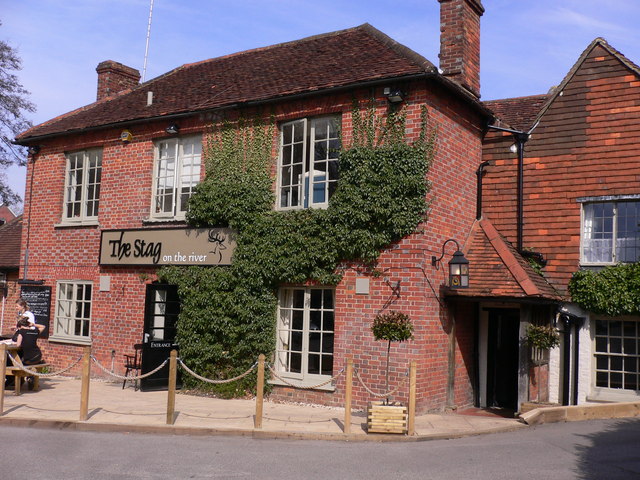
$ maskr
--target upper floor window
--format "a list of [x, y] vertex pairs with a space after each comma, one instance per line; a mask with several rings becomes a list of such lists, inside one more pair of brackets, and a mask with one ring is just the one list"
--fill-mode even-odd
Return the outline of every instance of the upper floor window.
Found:
[[197, 137], [165, 139], [156, 143], [155, 150], [154, 182], [152, 208], [152, 217], [157, 218], [183, 219], [188, 206], [188, 201], [191, 196], [196, 185], [200, 182], [202, 145], [201, 137]]
[[310, 384], [331, 376], [333, 371], [334, 326], [335, 322], [334, 290], [330, 288], [282, 288], [279, 295], [276, 361], [276, 369], [285, 376], [299, 379], [304, 382]]
[[278, 174], [278, 185], [277, 200], [279, 209], [297, 209], [313, 207], [326, 207], [331, 196], [336, 189], [338, 177], [338, 158], [340, 150], [339, 128], [340, 124], [339, 117], [333, 116], [313, 119], [302, 119], [286, 123], [281, 126], [280, 137], [280, 154]]
[[67, 154], [64, 210], [62, 219], [66, 222], [77, 222], [96, 221], [98, 214], [102, 161], [102, 150], [89, 150]]
[[640, 202], [634, 201], [587, 203], [583, 204], [583, 220], [581, 248], [581, 264], [609, 264], [635, 262], [639, 260], [640, 248]]

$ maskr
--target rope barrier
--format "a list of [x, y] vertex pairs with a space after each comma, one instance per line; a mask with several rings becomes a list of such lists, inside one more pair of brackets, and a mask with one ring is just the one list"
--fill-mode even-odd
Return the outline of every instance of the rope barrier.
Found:
[[289, 386], [296, 388], [308, 390], [319, 388], [333, 382], [334, 381], [341, 376], [344, 371], [344, 368], [340, 370], [337, 374], [326, 381], [315, 385], [309, 386], [303, 385], [299, 385], [294, 384], [283, 378], [279, 375], [269, 363], [266, 364], [273, 375], [275, 377], [282, 382]]
[[43, 373], [33, 370], [29, 369], [22, 365], [20, 361], [15, 358], [8, 352], [8, 357], [12, 360], [13, 366], [31, 375], [45, 378], [49, 377], [58, 376], [70, 370], [74, 367], [81, 361], [83, 357], [81, 356], [73, 363], [69, 366], [56, 372], [47, 373]]
[[353, 367], [357, 378], [364, 388], [368, 393], [375, 397], [381, 398], [390, 396], [396, 393], [407, 380], [408, 376], [404, 381], [399, 383], [393, 390], [380, 394], [373, 392], [366, 384], [362, 379], [357, 368]]
[[164, 367], [168, 363], [169, 359], [167, 359], [161, 364], [153, 370], [144, 374], [136, 376], [125, 376], [116, 374], [107, 369], [102, 365], [99, 362], [92, 354], [91, 358], [101, 370], [111, 376], [120, 380], [138, 380], [146, 378], [156, 373]]
[[234, 381], [238, 380], [248, 375], [258, 364], [258, 362], [256, 362], [245, 372], [235, 377], [228, 379], [210, 379], [199, 375], [185, 365], [179, 357], [178, 362], [183, 369], [188, 373], [194, 377], [202, 381], [213, 384], [221, 384], [230, 383]]

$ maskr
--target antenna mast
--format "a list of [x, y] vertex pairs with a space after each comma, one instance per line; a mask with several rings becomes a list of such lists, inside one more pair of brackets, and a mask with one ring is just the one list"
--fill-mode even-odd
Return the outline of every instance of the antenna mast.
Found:
[[149, 45], [151, 25], [152, 21], [152, 16], [154, 0], [150, 0], [150, 6], [148, 24], [146, 40], [146, 45], [145, 50], [144, 61], [142, 77], [142, 84], [145, 81], [147, 62]]

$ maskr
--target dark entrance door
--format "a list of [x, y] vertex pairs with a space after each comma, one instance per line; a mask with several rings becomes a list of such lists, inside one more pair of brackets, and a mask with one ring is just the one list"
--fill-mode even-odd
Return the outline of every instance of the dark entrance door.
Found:
[[[149, 284], [146, 291], [144, 338], [143, 342], [141, 372], [143, 374], [153, 371], [168, 358], [172, 349], [177, 348], [175, 340], [177, 320], [180, 312], [180, 304], [176, 285], [156, 284]], [[140, 388], [144, 391], [168, 389], [169, 365], [167, 364], [157, 372], [146, 378], [141, 379]], [[180, 376], [178, 376], [178, 386], [180, 386]]]
[[519, 309], [490, 309], [489, 314], [488, 328], [487, 371], [487, 406], [510, 409], [515, 411], [517, 407], [518, 389], [519, 341]]

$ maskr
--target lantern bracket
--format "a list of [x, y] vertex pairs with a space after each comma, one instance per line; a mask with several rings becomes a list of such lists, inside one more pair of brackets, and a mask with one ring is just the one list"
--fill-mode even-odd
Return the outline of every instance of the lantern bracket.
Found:
[[455, 239], [448, 239], [443, 243], [442, 250], [442, 254], [437, 258], [436, 256], [432, 256], [431, 259], [432, 266], [435, 266], [437, 270], [438, 269], [438, 265], [441, 261], [443, 258], [445, 254], [445, 248], [448, 243], [451, 242], [455, 243], [456, 247], [456, 251], [460, 251], [460, 247], [458, 243]]

